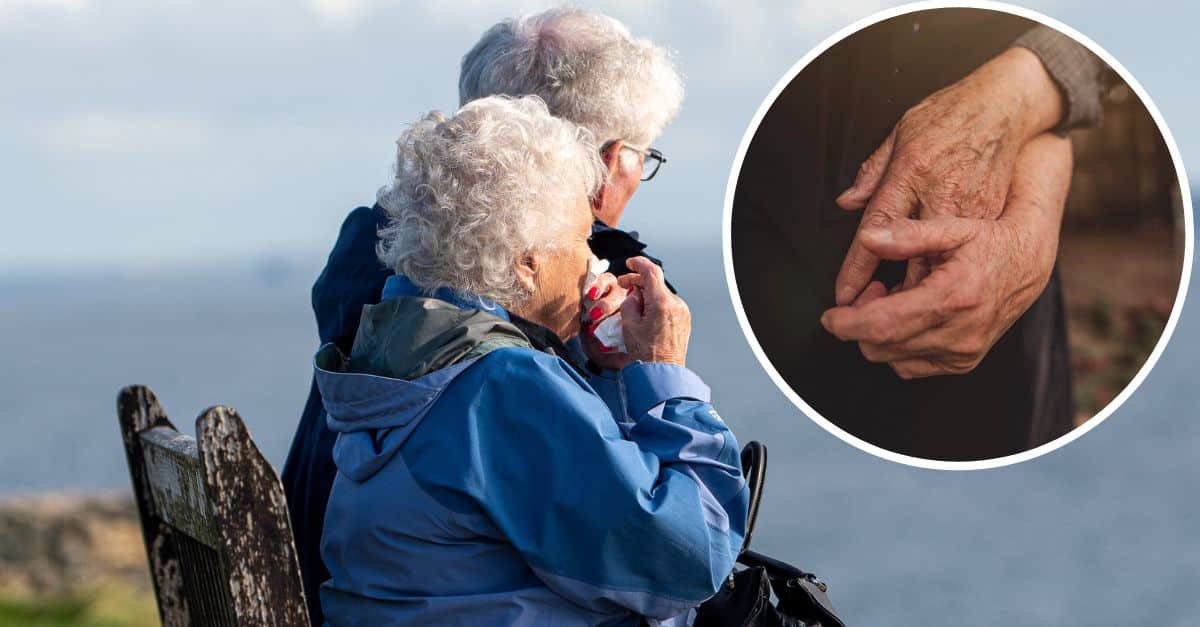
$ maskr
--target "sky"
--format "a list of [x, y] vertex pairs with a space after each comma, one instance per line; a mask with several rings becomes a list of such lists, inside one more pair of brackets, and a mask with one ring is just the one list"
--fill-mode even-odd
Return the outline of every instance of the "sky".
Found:
[[[155, 0], [0, 0], [0, 275], [113, 270], [140, 271], [269, 258], [320, 260], [326, 254], [343, 217], [353, 206], [372, 203], [375, 191], [389, 180], [395, 138], [406, 123], [429, 109], [453, 110], [456, 105], [459, 58], [487, 27], [504, 17], [550, 6], [522, 0], [420, 0], [398, 3], [369, 0], [250, 0], [232, 3]], [[618, 0], [576, 4], [601, 10], [627, 23], [637, 33], [675, 49], [688, 91], [682, 112], [656, 144], [670, 159], [660, 175], [639, 192], [623, 225], [638, 229], [649, 242], [718, 244], [726, 181], [739, 141], [762, 100], [782, 75], [812, 47], [848, 24], [897, 3], [869, 0], [767, 2], [700, 0]], [[1200, 62], [1192, 44], [1200, 6], [1182, 2], [1097, 3], [1076, 0], [1020, 3], [1071, 25], [1107, 49], [1138, 78], [1164, 115], [1185, 158], [1200, 158], [1200, 120], [1190, 114], [1200, 93]]]

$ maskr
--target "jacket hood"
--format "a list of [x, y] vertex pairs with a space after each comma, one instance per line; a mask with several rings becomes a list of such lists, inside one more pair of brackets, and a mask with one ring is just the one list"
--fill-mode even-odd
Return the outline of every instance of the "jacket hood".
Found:
[[376, 473], [415, 431], [443, 391], [461, 373], [488, 350], [505, 346], [530, 346], [520, 331], [500, 317], [480, 310], [462, 308], [438, 299], [403, 295], [365, 308], [349, 358], [333, 343], [324, 345], [314, 358], [315, 376], [326, 408], [328, 428], [339, 434], [332, 454], [339, 470], [358, 482]]

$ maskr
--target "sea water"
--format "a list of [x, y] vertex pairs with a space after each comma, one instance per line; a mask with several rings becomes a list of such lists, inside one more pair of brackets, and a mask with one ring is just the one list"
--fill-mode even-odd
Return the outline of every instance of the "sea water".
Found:
[[[737, 325], [716, 251], [655, 249], [693, 311], [694, 327], [689, 364], [712, 385], [715, 405], [741, 439], [767, 442], [771, 453], [766, 494], [754, 548], [820, 574], [850, 625], [880, 627], [1097, 625], [1200, 625], [1200, 500], [1195, 486], [1200, 472], [1200, 396], [1194, 367], [1200, 352], [1200, 314], [1185, 312], [1170, 348], [1136, 395], [1109, 420], [1071, 446], [1020, 466], [977, 472], [936, 472], [897, 465], [861, 453], [808, 421], [773, 385], [753, 357]], [[120, 386], [137, 382], [152, 386], [179, 428], [192, 433], [194, 419], [207, 406], [220, 403], [237, 407], [271, 461], [281, 466], [310, 386], [310, 358], [318, 346], [307, 294], [317, 268], [275, 263], [251, 268], [202, 268], [134, 276], [8, 277], [0, 285], [0, 494], [58, 490], [128, 489], [128, 478], [115, 417], [115, 397]]]

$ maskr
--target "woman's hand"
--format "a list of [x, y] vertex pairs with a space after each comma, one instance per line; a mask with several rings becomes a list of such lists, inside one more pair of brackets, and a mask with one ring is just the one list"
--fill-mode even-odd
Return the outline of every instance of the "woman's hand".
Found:
[[620, 285], [631, 292], [620, 307], [625, 342], [631, 358], [649, 362], [671, 363], [681, 366], [685, 365], [691, 322], [690, 312], [685, 302], [666, 288], [662, 269], [644, 257], [634, 257], [626, 260], [626, 266], [633, 272], [617, 278]]
[[1060, 226], [1073, 163], [1070, 140], [1045, 133], [1024, 146], [1015, 167], [1004, 212], [998, 220], [943, 217], [917, 220], [900, 218], [883, 227], [872, 227], [860, 231], [860, 238], [871, 253], [885, 259], [903, 260], [917, 258], [930, 260], [932, 271], [913, 287], [890, 294], [882, 283], [873, 281], [852, 305], [830, 308], [820, 319], [825, 328], [842, 340], [856, 341], [868, 361], [890, 364], [899, 376], [905, 379], [971, 371], [1044, 290], [1054, 268]]
[[[963, 79], [935, 93], [905, 113], [881, 146], [862, 164], [855, 183], [838, 197], [837, 204], [845, 210], [864, 209], [859, 230], [847, 254], [834, 286], [837, 305], [850, 305], [868, 284], [880, 260], [863, 242], [862, 231], [887, 228], [893, 221], [914, 218], [952, 217], [995, 219], [1002, 213], [1019, 150], [1031, 139], [1056, 124], [1062, 114], [1061, 95], [1035, 53], [1017, 46], [1001, 54]], [[930, 271], [927, 261], [920, 259], [910, 261], [904, 288], [911, 287]]]
[[596, 339], [593, 333], [596, 326], [605, 319], [618, 312], [630, 292], [620, 285], [616, 277], [610, 273], [601, 273], [594, 284], [585, 295], [582, 304], [583, 312], [582, 317], [583, 331], [580, 336], [586, 354], [593, 363], [602, 368], [612, 370], [620, 370], [634, 360], [629, 355], [604, 346]]

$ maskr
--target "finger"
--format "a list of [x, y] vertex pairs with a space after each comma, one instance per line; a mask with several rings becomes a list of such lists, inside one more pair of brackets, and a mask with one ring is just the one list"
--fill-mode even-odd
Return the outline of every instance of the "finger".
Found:
[[879, 264], [880, 258], [866, 247], [862, 239], [863, 231], [887, 227], [898, 219], [909, 215], [917, 202], [916, 196], [907, 185], [895, 177], [890, 176], [885, 178], [877, 193], [872, 197], [864, 213], [854, 240], [851, 244], [835, 282], [835, 300], [838, 305], [849, 305], [869, 282]]
[[906, 271], [906, 275], [901, 284], [901, 289], [910, 289], [916, 285], [931, 272], [931, 265], [928, 259], [923, 257], [909, 259]]
[[861, 230], [856, 238], [871, 253], [883, 259], [894, 260], [907, 260], [912, 258], [933, 256], [954, 250], [974, 238], [985, 221], [979, 220], [947, 217], [922, 220], [902, 218], [880, 227], [868, 227]]
[[887, 169], [893, 149], [895, 134], [894, 130], [875, 151], [861, 164], [854, 182], [851, 187], [842, 192], [835, 201], [838, 206], [846, 210], [855, 210], [863, 208], [874, 193]]
[[941, 325], [946, 321], [947, 315], [943, 305], [949, 293], [947, 283], [950, 279], [939, 280], [937, 274], [913, 288], [878, 298], [861, 307], [836, 307], [828, 310], [821, 316], [821, 323], [826, 330], [843, 340], [885, 344], [899, 343], [919, 333]]
[[918, 359], [908, 359], [894, 362], [890, 364], [893, 370], [901, 379], [910, 380], [917, 379], [946, 374], [949, 374], [949, 372], [931, 360], [916, 358]]
[[643, 287], [644, 279], [640, 274], [634, 273], [628, 273], [617, 277], [617, 282], [620, 287], [626, 290]]
[[881, 281], [872, 281], [854, 301], [853, 306], [858, 307], [863, 306], [875, 300], [888, 294], [888, 289]]
[[617, 278], [610, 273], [601, 273], [585, 295], [586, 301], [595, 301], [607, 294], [615, 287], [619, 286]]
[[944, 342], [943, 327], [916, 334], [907, 340], [896, 343], [885, 343], [859, 342], [860, 351], [867, 360], [876, 363], [891, 363], [908, 360], [929, 358], [937, 356], [940, 348], [938, 341]]
[[896, 354], [893, 348], [894, 345], [886, 344], [878, 344], [866, 342], [858, 342], [860, 351], [866, 360], [873, 363], [888, 363], [903, 357], [912, 357], [906, 355], [902, 356]]
[[867, 360], [873, 363], [888, 363], [901, 379], [912, 379], [950, 373], [951, 372], [933, 360], [920, 356], [908, 354], [885, 345], [872, 344], [863, 342], [859, 344], [860, 351]]
[[607, 317], [618, 311], [622, 303], [625, 299], [625, 294], [623, 290], [609, 292], [601, 298], [595, 301], [585, 312], [586, 320], [594, 322]]
[[665, 285], [665, 278], [661, 267], [644, 257], [630, 257], [626, 262], [627, 268], [642, 277], [640, 287], [643, 292], [643, 297], [646, 302], [659, 302], [671, 294]]

